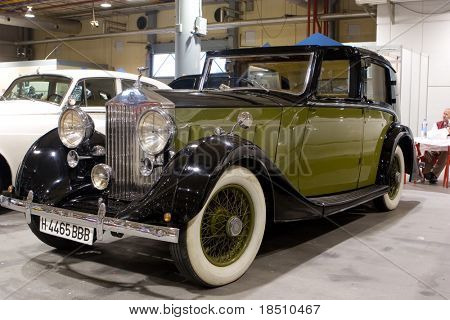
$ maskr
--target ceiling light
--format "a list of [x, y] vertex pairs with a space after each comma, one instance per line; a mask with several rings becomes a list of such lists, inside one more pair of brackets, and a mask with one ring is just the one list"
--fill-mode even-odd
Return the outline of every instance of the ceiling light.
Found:
[[27, 6], [28, 9], [27, 10], [24, 16], [28, 18], [34, 18], [35, 16], [32, 10], [32, 6]]
[[91, 26], [94, 27], [98, 28], [99, 26], [99, 22], [100, 21], [96, 20], [95, 13], [94, 3], [93, 1], [92, 10], [92, 20], [90, 22]]
[[99, 5], [103, 8], [110, 8], [112, 6], [111, 3], [107, 2], [109, 1], [105, 1], [103, 2]]

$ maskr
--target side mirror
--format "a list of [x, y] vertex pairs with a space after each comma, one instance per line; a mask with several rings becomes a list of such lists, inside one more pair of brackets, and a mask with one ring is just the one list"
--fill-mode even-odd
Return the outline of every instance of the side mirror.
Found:
[[251, 127], [253, 123], [253, 119], [252, 115], [248, 112], [242, 112], [238, 115], [237, 119], [237, 123], [234, 125], [229, 134], [233, 134], [234, 131], [237, 126], [239, 126], [244, 129], [247, 129]]
[[68, 99], [68, 103], [67, 101], [68, 106], [75, 106], [77, 102], [76, 98], [72, 96], [71, 95]]
[[252, 125], [253, 121], [253, 119], [252, 115], [248, 112], [241, 112], [238, 116], [237, 121], [239, 126], [244, 129], [248, 129]]

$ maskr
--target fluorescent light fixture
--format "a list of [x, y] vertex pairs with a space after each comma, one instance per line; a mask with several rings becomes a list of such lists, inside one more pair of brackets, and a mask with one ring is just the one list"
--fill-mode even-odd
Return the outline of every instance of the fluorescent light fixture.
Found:
[[32, 6], [27, 6], [28, 9], [27, 10], [24, 16], [28, 18], [34, 18], [35, 16], [32, 10]]
[[109, 1], [105, 1], [103, 2], [99, 5], [103, 8], [110, 8], [112, 6], [111, 3], [107, 2]]

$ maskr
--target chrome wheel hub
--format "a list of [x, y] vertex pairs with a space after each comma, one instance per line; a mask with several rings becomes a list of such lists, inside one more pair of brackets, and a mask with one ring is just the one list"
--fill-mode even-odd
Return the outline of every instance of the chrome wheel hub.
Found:
[[243, 226], [242, 220], [235, 216], [232, 216], [227, 222], [226, 231], [228, 236], [233, 237], [237, 237], [242, 232]]

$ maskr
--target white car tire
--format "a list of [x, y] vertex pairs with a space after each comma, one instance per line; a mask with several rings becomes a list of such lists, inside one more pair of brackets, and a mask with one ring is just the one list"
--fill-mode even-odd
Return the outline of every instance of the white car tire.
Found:
[[[266, 204], [263, 190], [256, 176], [246, 168], [234, 166], [225, 171], [219, 179], [201, 211], [189, 221], [186, 230], [182, 231], [179, 242], [171, 246], [171, 252], [177, 266], [182, 274], [200, 284], [210, 287], [215, 287], [228, 284], [240, 278], [248, 269], [254, 260], [259, 250], [264, 234], [266, 222]], [[230, 199], [227, 203], [225, 199]]]
[[395, 152], [393, 160], [390, 167], [388, 175], [389, 183], [389, 192], [382, 196], [374, 200], [374, 202], [377, 208], [382, 211], [390, 211], [394, 210], [398, 207], [404, 186], [405, 164], [404, 160], [404, 156], [401, 148], [397, 145]]

